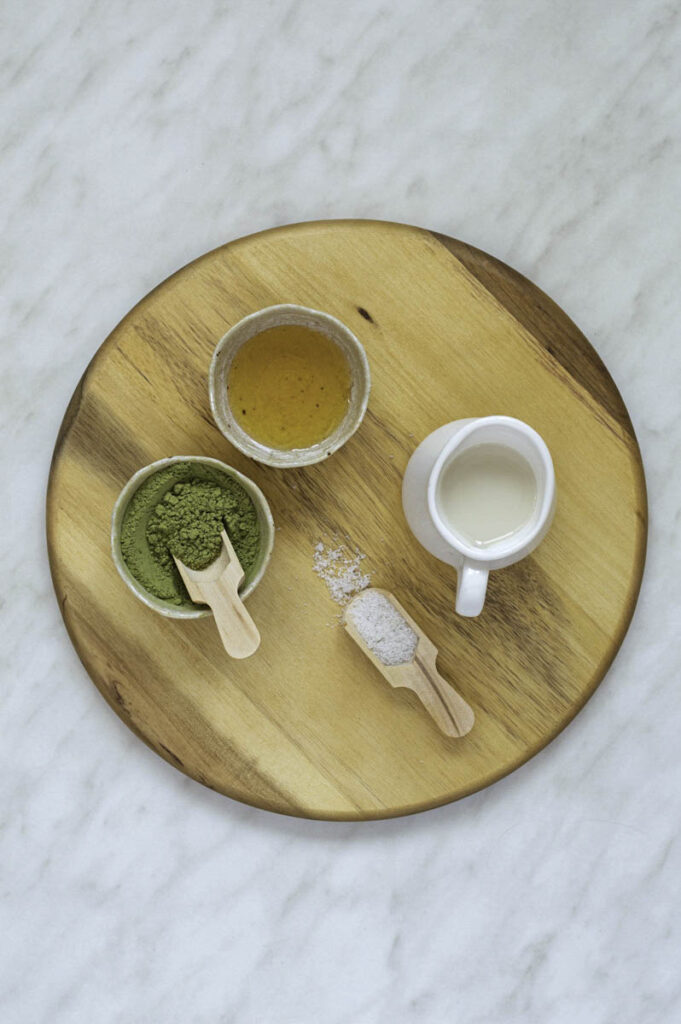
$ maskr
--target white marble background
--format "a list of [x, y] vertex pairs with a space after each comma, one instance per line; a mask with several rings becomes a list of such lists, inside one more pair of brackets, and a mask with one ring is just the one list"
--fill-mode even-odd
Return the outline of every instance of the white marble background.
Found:
[[[681, 771], [679, 752], [681, 277], [681, 15], [678, 3], [647, 0], [418, 1], [174, 2], [3, 0], [0, 87], [1, 262], [2, 570], [1, 700], [0, 1019], [4, 1024], [174, 1024], [546, 1024], [671, 1024], [680, 1019]], [[314, 823], [278, 817], [230, 802], [173, 771], [132, 736], [101, 700], [70, 647], [52, 594], [45, 554], [43, 501], [52, 444], [66, 403], [86, 363], [110, 329], [143, 294], [181, 264], [227, 240], [274, 224], [342, 215], [397, 219], [449, 232], [500, 256], [537, 281], [575, 318], [604, 357], [629, 406], [645, 458], [652, 507], [647, 575], [632, 628], [608, 678], [576, 722], [533, 762], [484, 793], [427, 815], [367, 825]]]

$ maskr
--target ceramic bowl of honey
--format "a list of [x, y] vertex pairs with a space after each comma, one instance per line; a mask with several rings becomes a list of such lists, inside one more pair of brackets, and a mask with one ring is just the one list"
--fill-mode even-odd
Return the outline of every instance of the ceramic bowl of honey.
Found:
[[364, 348], [348, 327], [328, 313], [292, 304], [280, 304], [257, 311], [236, 323], [218, 343], [210, 366], [209, 387], [211, 408], [216, 424], [228, 440], [244, 454], [269, 466], [281, 468], [305, 466], [320, 462], [339, 449], [357, 431], [366, 411], [370, 389], [370, 371]]

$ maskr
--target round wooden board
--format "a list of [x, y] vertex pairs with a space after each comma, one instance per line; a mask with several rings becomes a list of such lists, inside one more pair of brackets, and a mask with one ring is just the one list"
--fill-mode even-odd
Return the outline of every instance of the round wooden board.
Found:
[[[70, 636], [93, 681], [120, 717], [163, 758], [197, 780], [240, 801], [284, 813], [328, 819], [368, 819], [410, 813], [457, 799], [497, 780], [537, 753], [572, 719], [600, 682], [623, 639], [639, 592], [646, 542], [646, 493], [640, 454], [625, 406], [605, 367], [571, 320], [534, 285], [500, 262], [458, 241], [409, 226], [371, 221], [335, 221], [288, 226], [241, 239], [209, 253], [177, 272], [139, 303], [101, 346], [72, 397], [56, 444], [47, 501], [48, 544], [54, 584]], [[205, 454], [220, 458], [253, 478], [268, 496], [278, 529], [272, 563], [248, 606], [263, 635], [258, 654], [242, 663], [227, 659], [211, 618], [185, 623], [164, 619], [138, 602], [121, 581], [111, 559], [108, 534], [112, 506], [124, 482], [142, 465], [173, 454]], [[329, 461], [305, 469], [280, 471], [252, 463], [227, 443], [211, 420], [207, 389], [208, 366], [216, 342], [240, 317], [281, 301], [327, 310], [347, 324], [365, 344], [374, 377], [369, 410], [360, 431]], [[436, 427], [456, 418], [499, 413], [522, 418], [539, 431], [553, 452], [559, 505], [549, 536], [529, 559], [492, 575], [483, 615], [470, 621], [454, 615], [455, 572], [423, 551], [407, 530], [401, 507], [401, 477], [414, 446]], [[441, 735], [411, 692], [391, 689], [337, 623], [338, 608], [313, 570], [313, 547], [346, 536], [364, 552], [373, 584], [392, 591], [440, 649], [438, 668], [474, 708], [477, 722], [467, 738], [456, 741]]]

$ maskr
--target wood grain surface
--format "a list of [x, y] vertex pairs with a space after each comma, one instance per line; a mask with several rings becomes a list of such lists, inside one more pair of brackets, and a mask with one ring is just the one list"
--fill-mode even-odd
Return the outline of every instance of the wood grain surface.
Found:
[[[598, 685], [617, 651], [632, 615], [643, 571], [647, 523], [645, 484], [639, 450], [625, 406], [605, 367], [570, 318], [530, 282], [494, 258], [450, 238], [403, 225], [368, 221], [335, 221], [287, 226], [235, 241], [203, 256], [165, 281], [131, 311], [98, 350], [71, 399], [56, 443], [47, 499], [48, 544], [54, 585], [69, 634], [93, 681], [119, 716], [163, 758], [197, 780], [236, 799], [288, 814], [331, 819], [365, 819], [410, 813], [462, 797], [506, 775], [542, 748], [569, 722]], [[178, 453], [219, 457], [254, 479], [269, 500], [278, 530], [270, 568], [247, 604], [263, 636], [255, 656], [239, 663], [227, 658], [211, 619], [182, 622], [165, 619], [137, 601], [119, 578], [111, 558], [108, 535], [112, 506], [124, 482], [145, 463]], [[240, 318], [265, 306], [288, 301], [328, 311], [346, 323], [366, 346], [374, 383], [365, 423], [346, 446], [324, 463], [299, 470], [275, 470], [251, 462], [226, 442], [211, 420], [206, 382], [216, 341]], [[408, 530], [401, 510], [401, 478], [411, 451], [430, 431], [452, 419], [498, 413], [519, 417], [539, 431], [551, 448], [557, 476], [558, 507], [551, 533], [529, 559], [491, 575], [486, 606], [477, 620], [454, 614], [455, 572], [420, 549]], [[462, 740], [443, 736], [409, 690], [392, 690], [338, 623], [338, 609], [313, 571], [313, 546], [346, 536], [365, 553], [372, 584], [392, 591], [439, 648], [438, 668], [475, 710], [475, 728]]]

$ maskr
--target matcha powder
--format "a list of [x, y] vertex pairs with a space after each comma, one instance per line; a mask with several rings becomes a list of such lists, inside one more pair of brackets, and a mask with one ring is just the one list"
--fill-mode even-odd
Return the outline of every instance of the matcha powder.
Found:
[[137, 581], [156, 597], [178, 605], [190, 605], [191, 601], [173, 559], [177, 557], [192, 569], [201, 570], [211, 564], [220, 553], [222, 528], [226, 529], [247, 578], [258, 554], [260, 539], [256, 509], [249, 495], [236, 480], [214, 467], [199, 463], [175, 463], [165, 467], [142, 483], [131, 499], [124, 516], [121, 529], [121, 550], [124, 561]]

